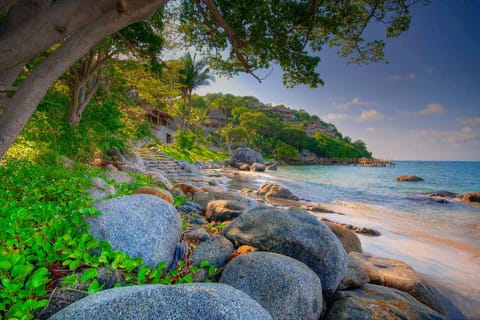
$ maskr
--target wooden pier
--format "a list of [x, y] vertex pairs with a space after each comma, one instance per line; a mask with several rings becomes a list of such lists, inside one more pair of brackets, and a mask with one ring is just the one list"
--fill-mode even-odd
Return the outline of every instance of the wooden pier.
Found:
[[359, 165], [365, 167], [385, 167], [389, 166], [391, 167], [396, 165], [392, 159], [385, 159], [365, 158], [359, 158], [361, 159], [357, 159], [357, 162], [353, 164], [356, 165], [354, 166]]

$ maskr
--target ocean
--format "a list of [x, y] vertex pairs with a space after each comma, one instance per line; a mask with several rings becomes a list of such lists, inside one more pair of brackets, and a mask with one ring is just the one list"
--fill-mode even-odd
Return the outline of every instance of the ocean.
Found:
[[[480, 246], [480, 206], [468, 204], [458, 199], [452, 199], [444, 204], [425, 196], [425, 193], [442, 190], [460, 194], [480, 191], [480, 162], [397, 161], [395, 167], [315, 166], [280, 166], [277, 172], [269, 172], [255, 176], [255, 184], [259, 185], [266, 181], [277, 181], [298, 196], [304, 199], [325, 204], [329, 208], [342, 214], [321, 214], [334, 221], [373, 228], [383, 233], [378, 237], [360, 236], [364, 252], [383, 257], [402, 260], [426, 277], [460, 310], [470, 319], [480, 319]], [[394, 179], [400, 175], [417, 175], [425, 180], [421, 182], [398, 182]]]

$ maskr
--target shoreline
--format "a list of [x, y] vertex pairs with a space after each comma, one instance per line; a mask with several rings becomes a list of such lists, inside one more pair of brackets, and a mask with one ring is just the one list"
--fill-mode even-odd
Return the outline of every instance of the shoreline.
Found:
[[[480, 270], [480, 249], [456, 239], [448, 239], [435, 234], [430, 234], [419, 228], [412, 228], [416, 222], [403, 223], [400, 215], [393, 220], [385, 215], [379, 215], [378, 211], [386, 208], [380, 207], [372, 213], [367, 212], [375, 206], [358, 203], [342, 202], [335, 203], [317, 203], [323, 207], [336, 213], [325, 212], [321, 213], [308, 211], [317, 218], [326, 217], [336, 223], [345, 223], [357, 226], [372, 228], [382, 233], [381, 237], [371, 237], [358, 234], [365, 253], [390, 259], [396, 259], [404, 262], [411, 266], [423, 278], [435, 286], [444, 302], [452, 319], [461, 319], [462, 314], [466, 319], [474, 319], [480, 317], [480, 314], [477, 307], [480, 302], [480, 281], [473, 281]], [[277, 179], [267, 173], [247, 172], [228, 168], [217, 170], [229, 179], [223, 187], [229, 191], [236, 191], [246, 197], [258, 201], [250, 195], [240, 192], [241, 188], [255, 189], [265, 181], [272, 181], [282, 184], [282, 179]], [[308, 203], [310, 199], [301, 199]], [[290, 206], [287, 202], [285, 204], [279, 206]]]

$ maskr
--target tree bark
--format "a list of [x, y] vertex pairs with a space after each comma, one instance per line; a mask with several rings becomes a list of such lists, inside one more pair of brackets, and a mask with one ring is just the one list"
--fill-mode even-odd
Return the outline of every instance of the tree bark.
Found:
[[[18, 88], [13, 97], [9, 98], [0, 117], [0, 159], [4, 154], [20, 133], [30, 118], [49, 87], [59, 77], [97, 42], [103, 38], [132, 23], [144, 19], [153, 14], [156, 9], [165, 4], [168, 0], [128, 0], [122, 1], [121, 11], [116, 6], [74, 32], [65, 41], [61, 46], [36, 67]], [[88, 14], [95, 10], [84, 3], [88, 1], [73, 1], [82, 4], [82, 11], [77, 15]], [[3, 64], [5, 56], [11, 56], [11, 52], [5, 55], [3, 41], [0, 41], [0, 60]], [[30, 47], [30, 42], [26, 46], [24, 37], [23, 42], [19, 47]], [[52, 21], [64, 16], [63, 12]], [[30, 35], [37, 30], [31, 28]], [[66, 20], [73, 19], [72, 17], [67, 17]], [[61, 1], [68, 3], [72, 1]]]
[[[62, 41], [73, 35], [76, 31], [100, 19], [110, 12], [117, 12], [118, 0], [79, 0], [49, 1], [44, 0], [30, 1], [23, 1], [19, 0], [11, 7], [7, 16], [7, 20], [0, 31], [0, 73], [22, 62], [26, 61], [47, 50], [53, 45]], [[135, 3], [154, 2], [159, 1], [125, 1], [135, 5]]]

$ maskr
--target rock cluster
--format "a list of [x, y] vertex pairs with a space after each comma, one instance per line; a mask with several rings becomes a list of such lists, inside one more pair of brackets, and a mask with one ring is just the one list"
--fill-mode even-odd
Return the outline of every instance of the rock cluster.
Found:
[[[353, 226], [321, 221], [300, 207], [321, 211], [326, 209], [304, 202], [281, 185], [268, 182], [253, 192], [260, 199], [279, 199], [297, 205], [286, 209], [262, 205], [237, 193], [197, 187], [184, 183], [173, 186], [159, 171], [153, 176], [162, 184], [169, 187], [169, 191], [148, 187], [139, 188], [134, 195], [110, 199], [96, 203], [96, 208], [103, 213], [88, 221], [93, 234], [100, 240], [108, 240], [112, 247], [125, 252], [134, 257], [142, 257], [145, 263], [153, 267], [162, 262], [170, 263], [182, 258], [185, 248], [180, 239], [192, 241], [191, 251], [185, 254], [185, 260], [199, 267], [205, 260], [218, 269], [215, 280], [221, 283], [197, 283], [168, 286], [158, 285], [145, 285], [109, 289], [86, 297], [76, 295], [74, 304], [65, 303], [50, 313], [58, 311], [49, 319], [277, 319], [445, 319], [445, 311], [434, 290], [407, 265], [399, 261], [364, 255]], [[238, 149], [231, 162], [261, 172], [267, 168], [261, 155], [248, 148]], [[134, 155], [119, 152], [115, 155], [129, 162], [120, 167], [131, 166], [125, 171], [143, 170]], [[172, 205], [173, 193], [188, 196], [189, 200], [176, 209]], [[103, 196], [113, 191], [100, 181], [94, 181], [96, 191]], [[202, 270], [192, 280], [204, 281], [208, 275]], [[182, 231], [180, 212], [189, 228]], [[112, 169], [108, 172], [124, 172]]]

